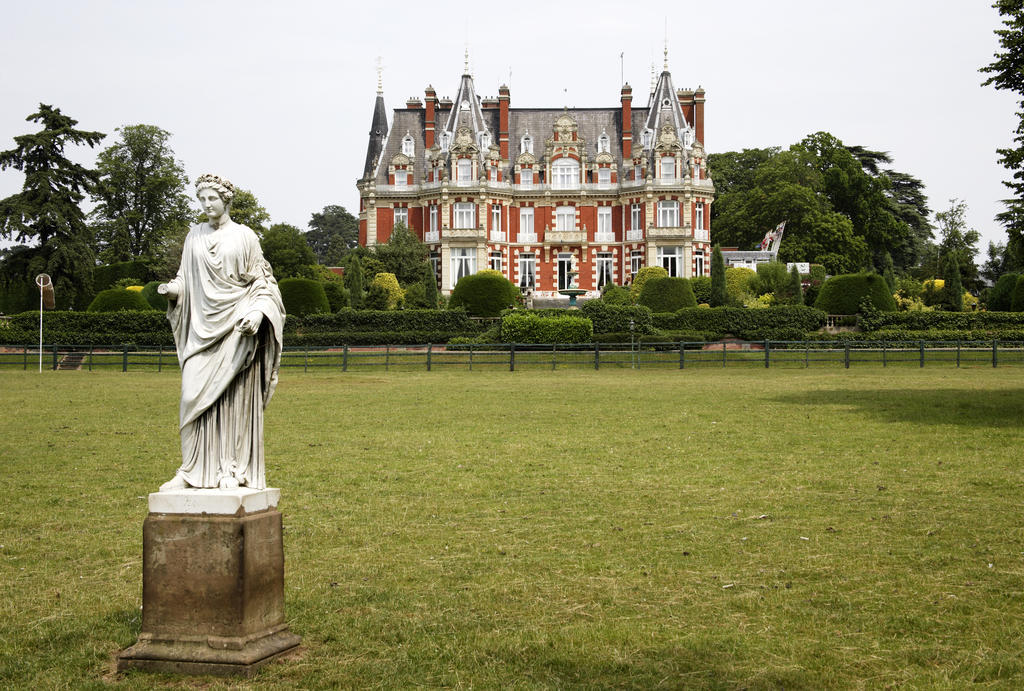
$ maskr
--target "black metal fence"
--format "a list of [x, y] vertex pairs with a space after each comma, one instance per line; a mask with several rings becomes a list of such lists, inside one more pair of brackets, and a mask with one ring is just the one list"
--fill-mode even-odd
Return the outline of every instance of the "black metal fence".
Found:
[[[689, 342], [626, 344], [494, 344], [379, 346], [285, 347], [281, 365], [291, 370], [394, 371], [573, 369], [678, 369], [718, 367], [789, 368], [881, 366], [885, 367], [996, 367], [1024, 365], [1024, 342], [979, 341], [825, 342], [813, 341], [710, 342]], [[148, 371], [179, 370], [175, 349], [166, 347], [45, 345], [40, 351], [39, 346], [0, 346], [0, 369], [14, 369]]]

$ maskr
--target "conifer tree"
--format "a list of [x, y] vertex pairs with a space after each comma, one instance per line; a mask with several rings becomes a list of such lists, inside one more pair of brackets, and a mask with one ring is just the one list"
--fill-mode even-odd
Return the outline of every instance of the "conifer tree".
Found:
[[792, 304], [799, 305], [803, 305], [803, 299], [801, 279], [799, 271], [795, 263], [791, 268], [789, 277], [788, 290], [789, 296]]
[[896, 282], [894, 270], [894, 263], [890, 253], [886, 252], [883, 259], [883, 276], [891, 292], [895, 292], [896, 286]]
[[944, 264], [944, 285], [942, 290], [941, 303], [944, 310], [957, 312], [962, 311], [963, 305], [963, 290], [958, 260], [953, 254], [949, 254], [945, 257]]
[[424, 284], [425, 299], [430, 309], [435, 309], [438, 305], [439, 296], [437, 286], [435, 274], [432, 268], [424, 273], [423, 286]]
[[351, 307], [357, 309], [361, 307], [363, 302], [363, 289], [364, 279], [361, 261], [358, 254], [352, 254], [348, 262], [344, 276], [344, 283], [350, 294], [349, 300]]
[[0, 274], [6, 284], [31, 282], [39, 272], [51, 275], [59, 307], [85, 306], [91, 298], [93, 267], [95, 263], [90, 234], [84, 213], [79, 205], [87, 193], [93, 190], [98, 180], [97, 172], [69, 160], [64, 154], [65, 145], [72, 144], [94, 147], [106, 136], [102, 133], [75, 129], [77, 122], [53, 106], [40, 104], [38, 111], [25, 119], [42, 125], [41, 131], [15, 137], [16, 148], [0, 152], [0, 170], [11, 168], [24, 172], [25, 178], [21, 192], [0, 200], [0, 236], [21, 244], [10, 251], [0, 268]]
[[711, 282], [710, 307], [716, 307], [727, 305], [727, 294], [724, 261], [719, 244], [714, 246], [711, 262]]

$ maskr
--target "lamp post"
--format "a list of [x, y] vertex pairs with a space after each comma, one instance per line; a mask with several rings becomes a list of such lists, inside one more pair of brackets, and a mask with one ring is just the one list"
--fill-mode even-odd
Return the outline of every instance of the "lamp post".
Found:
[[35, 281], [40, 291], [39, 341], [39, 373], [42, 373], [43, 322], [43, 308], [52, 309], [55, 305], [53, 285], [49, 275], [44, 273], [37, 276]]

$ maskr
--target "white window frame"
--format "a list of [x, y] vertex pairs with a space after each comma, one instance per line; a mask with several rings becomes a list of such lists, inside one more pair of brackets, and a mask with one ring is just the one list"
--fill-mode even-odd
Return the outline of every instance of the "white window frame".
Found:
[[455, 179], [459, 182], [465, 182], [472, 181], [473, 177], [472, 173], [473, 163], [471, 159], [462, 158], [455, 161]]
[[631, 217], [630, 215], [631, 223], [631, 230], [642, 230], [642, 204], [635, 203], [631, 205]]
[[429, 212], [429, 228], [431, 232], [437, 232], [439, 229], [439, 209], [437, 205], [430, 205]]
[[613, 282], [613, 253], [609, 252], [598, 252], [596, 255], [597, 283], [597, 288], [601, 289], [606, 283]]
[[489, 181], [494, 182], [498, 182], [498, 170], [496, 166], [491, 166], [489, 170]]
[[559, 158], [552, 165], [552, 189], [575, 189], [579, 188], [580, 170], [579, 163], [573, 159], [569, 158]]
[[705, 262], [704, 251], [698, 250], [694, 252], [694, 276], [705, 276]]
[[680, 246], [657, 247], [657, 257], [658, 265], [664, 267], [668, 272], [670, 277], [682, 277], [683, 248]]
[[533, 153], [533, 139], [527, 132], [521, 139], [521, 152], [526, 153]]
[[634, 275], [639, 272], [643, 265], [643, 257], [644, 255], [643, 250], [632, 250], [630, 256], [630, 274]]
[[409, 176], [409, 171], [404, 169], [394, 171], [394, 183], [396, 187], [404, 187], [408, 186]]
[[409, 228], [409, 209], [406, 207], [395, 207], [393, 210], [393, 225], [396, 226], [401, 223], [404, 227]]
[[642, 165], [635, 165], [634, 168], [633, 180], [642, 180]]
[[679, 227], [679, 202], [674, 200], [662, 200], [657, 203], [657, 208], [658, 228]]
[[660, 158], [660, 179], [664, 181], [675, 180], [676, 178], [676, 158], [669, 156]]
[[532, 188], [534, 183], [534, 171], [529, 167], [523, 167], [520, 172], [520, 183], [523, 188]]
[[535, 254], [531, 252], [521, 253], [518, 258], [519, 268], [519, 288], [535, 288], [536, 284], [536, 258]]
[[456, 247], [451, 249], [451, 285], [453, 289], [460, 278], [476, 273], [476, 250], [473, 248], [460, 248]]
[[597, 146], [597, 153], [610, 153], [610, 138], [604, 131], [598, 139]]
[[499, 232], [502, 230], [501, 224], [502, 222], [502, 207], [497, 204], [491, 206], [491, 217], [492, 231]]
[[603, 185], [611, 185], [611, 168], [598, 168], [598, 184]]
[[693, 167], [693, 180], [696, 182], [700, 180], [700, 167], [701, 169], [700, 163], [695, 161]]
[[499, 251], [491, 251], [489, 254], [489, 269], [501, 272], [503, 271], [503, 254]]
[[612, 208], [608, 206], [597, 207], [597, 236], [613, 236], [612, 221]]
[[695, 236], [704, 229], [704, 202], [695, 202], [695, 215], [694, 228]]
[[535, 216], [533, 207], [519, 207], [519, 231], [520, 242], [524, 236], [528, 236], [535, 237]]
[[[572, 253], [563, 253], [557, 254], [556, 267], [557, 289], [560, 290], [570, 288], [572, 281], [571, 277], [572, 267]], [[564, 273], [562, 269], [563, 266], [568, 267]]]
[[555, 231], [567, 232], [576, 230], [576, 207], [572, 206], [561, 206], [556, 207], [555, 222]]
[[402, 141], [402, 153], [409, 157], [413, 157], [415, 154], [415, 146], [414, 141], [410, 134], [406, 134]]
[[455, 229], [471, 229], [476, 228], [476, 207], [475, 203], [469, 202], [455, 202], [452, 207], [452, 227]]

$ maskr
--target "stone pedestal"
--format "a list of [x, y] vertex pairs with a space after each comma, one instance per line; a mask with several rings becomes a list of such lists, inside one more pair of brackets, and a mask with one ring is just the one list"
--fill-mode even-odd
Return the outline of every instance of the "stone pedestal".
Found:
[[284, 615], [284, 567], [281, 514], [276, 510], [280, 489], [252, 490], [242, 488], [230, 491], [190, 489], [149, 495], [150, 512], [144, 523], [143, 566], [143, 609], [141, 633], [136, 643], [119, 654], [118, 670], [137, 669], [191, 674], [250, 675], [263, 665], [300, 644], [300, 637], [289, 632]]

